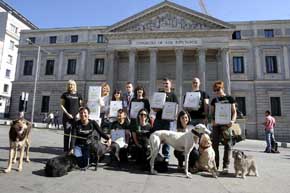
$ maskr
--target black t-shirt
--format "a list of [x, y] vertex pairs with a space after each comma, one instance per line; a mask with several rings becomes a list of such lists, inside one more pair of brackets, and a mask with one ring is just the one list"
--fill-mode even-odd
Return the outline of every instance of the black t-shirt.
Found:
[[[80, 103], [80, 102], [82, 99], [81, 95], [78, 93], [70, 94], [72, 93], [66, 92], [62, 94], [61, 99], [65, 100], [64, 101], [64, 106], [68, 113], [73, 114], [71, 115], [75, 116], [77, 115], [81, 104]], [[65, 112], [64, 115], [65, 116], [66, 116]]]
[[[175, 93], [172, 92], [168, 93], [166, 91], [166, 100], [164, 101], [169, 102], [174, 102], [178, 104], [178, 100], [175, 94]], [[156, 113], [156, 119], [161, 120], [162, 118], [162, 109]]]
[[[231, 96], [229, 96], [225, 95], [227, 96], [217, 97], [213, 98], [211, 102], [211, 106], [215, 107], [216, 102], [217, 103], [228, 104], [232, 104], [236, 103], [235, 99]], [[215, 112], [213, 112], [213, 120], [215, 117]]]
[[[201, 97], [200, 98], [200, 106], [198, 110], [188, 110], [188, 111], [190, 115], [191, 119], [203, 119], [205, 118], [204, 105], [204, 101], [205, 99], [209, 99], [209, 95], [205, 92], [200, 90], [196, 91], [190, 91], [193, 92], [200, 92]], [[186, 95], [185, 97], [184, 95], [184, 101], [185, 99]]]
[[111, 126], [111, 131], [113, 129], [117, 130], [117, 129], [121, 130], [122, 129], [126, 129], [124, 130], [131, 128], [129, 127], [129, 123], [126, 119], [123, 124], [119, 123], [117, 119], [116, 121], [113, 122]]
[[[89, 120], [89, 122], [87, 125], [83, 125], [81, 121], [79, 120], [74, 124], [72, 132], [71, 145], [72, 148], [77, 145], [86, 145], [86, 139], [91, 135], [94, 130], [96, 130], [99, 135], [103, 138], [107, 140], [110, 138], [106, 135], [106, 134], [102, 132], [99, 126], [96, 121], [92, 120]], [[73, 137], [76, 136], [80, 137], [82, 138]], [[83, 138], [85, 139], [80, 139]]]

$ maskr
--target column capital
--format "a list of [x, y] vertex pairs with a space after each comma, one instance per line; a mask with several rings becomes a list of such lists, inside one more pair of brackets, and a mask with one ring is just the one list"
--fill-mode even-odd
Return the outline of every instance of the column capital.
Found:
[[158, 48], [154, 48], [156, 47], [152, 48], [154, 47], [148, 49], [150, 53], [157, 53], [158, 52]]
[[130, 48], [129, 51], [130, 54], [136, 54], [137, 50], [136, 48]]
[[175, 53], [178, 54], [183, 54], [184, 50], [184, 47], [178, 47], [180, 48], [175, 48]]

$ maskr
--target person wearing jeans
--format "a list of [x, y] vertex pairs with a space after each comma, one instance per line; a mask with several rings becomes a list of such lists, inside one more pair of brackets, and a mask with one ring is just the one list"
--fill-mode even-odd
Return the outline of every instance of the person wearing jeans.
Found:
[[265, 129], [265, 138], [267, 146], [266, 147], [265, 152], [267, 153], [271, 153], [272, 147], [272, 141], [276, 141], [274, 139], [274, 128], [276, 124], [276, 122], [275, 118], [271, 116], [271, 112], [267, 110], [266, 112], [265, 110], [265, 120], [263, 124], [265, 126], [264, 131]]
[[[217, 168], [219, 168], [219, 144], [221, 141], [224, 146], [223, 167], [223, 171], [224, 173], [228, 173], [230, 161], [232, 143], [231, 138], [230, 128], [232, 125], [236, 120], [236, 116], [237, 116], [235, 104], [236, 103], [233, 97], [227, 95], [224, 91], [224, 85], [223, 81], [216, 81], [213, 86], [213, 90], [216, 96], [216, 97], [212, 99], [211, 104], [212, 124], [213, 129], [212, 133], [213, 141], [213, 148], [215, 152], [215, 159]], [[216, 123], [215, 116], [215, 111], [216, 105], [217, 103], [226, 104], [231, 104], [231, 119], [230, 123], [226, 124], [220, 124]]]

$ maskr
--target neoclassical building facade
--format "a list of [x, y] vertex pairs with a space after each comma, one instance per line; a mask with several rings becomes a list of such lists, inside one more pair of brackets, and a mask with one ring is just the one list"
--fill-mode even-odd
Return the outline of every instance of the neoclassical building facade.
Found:
[[[199, 77], [202, 83], [201, 87], [213, 97], [212, 84], [215, 80], [224, 80], [226, 88], [226, 92], [236, 97], [239, 107], [247, 119], [246, 134], [248, 138], [264, 138], [263, 124], [264, 110], [271, 110], [277, 119], [276, 138], [281, 141], [290, 141], [290, 71], [289, 61], [290, 39], [290, 20], [268, 21], [226, 22], [195, 11], [168, 1], [163, 2], [110, 26], [28, 30], [21, 33], [21, 37], [17, 64], [16, 79], [13, 84], [11, 109], [10, 110], [11, 118], [15, 117], [18, 111], [21, 92], [29, 92], [29, 98], [26, 115], [28, 119], [31, 115], [32, 100], [37, 63], [39, 67], [36, 87], [35, 108], [35, 120], [40, 122], [42, 113], [50, 111], [59, 110], [60, 96], [65, 91], [67, 80], [72, 79], [76, 80], [78, 84], [78, 90], [86, 100], [89, 86], [108, 82], [112, 88], [118, 88], [124, 90], [126, 81], [130, 81], [135, 85], [141, 85], [145, 87], [149, 97], [161, 87], [162, 77], [168, 77], [173, 80], [174, 90], [180, 100], [185, 93], [191, 90], [192, 77]], [[38, 45], [41, 51], [38, 58], [37, 53]]]

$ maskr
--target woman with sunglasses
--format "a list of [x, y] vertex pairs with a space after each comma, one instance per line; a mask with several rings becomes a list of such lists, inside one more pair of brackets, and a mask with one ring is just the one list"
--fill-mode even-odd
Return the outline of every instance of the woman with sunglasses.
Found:
[[[183, 110], [179, 112], [177, 120], [177, 131], [180, 132], [185, 132], [189, 131], [190, 124], [191, 120], [189, 113], [186, 111]], [[195, 167], [195, 163], [199, 158], [199, 153], [197, 149], [195, 148], [194, 147], [190, 154], [189, 159], [189, 167], [192, 173], [196, 173], [194, 172], [198, 170]], [[184, 169], [183, 167], [183, 163], [185, 159], [184, 153], [185, 152], [181, 151], [174, 150], [174, 154], [178, 161], [178, 169]]]
[[[211, 104], [212, 123], [213, 131], [212, 130], [213, 145], [212, 145], [215, 152], [215, 159], [217, 168], [219, 168], [219, 143], [222, 142], [224, 146], [223, 167], [223, 173], [228, 173], [230, 161], [231, 151], [232, 142], [231, 135], [227, 135], [227, 140], [224, 133], [229, 130], [229, 129], [236, 120], [237, 113], [236, 112], [235, 102], [234, 98], [226, 94], [224, 90], [224, 82], [222, 81], [216, 81], [213, 85], [213, 90], [214, 92], [216, 97], [212, 99]], [[231, 104], [231, 122], [228, 124], [217, 124], [215, 121], [215, 112], [216, 104], [218, 103], [227, 104]]]
[[144, 169], [149, 168], [149, 163], [147, 159], [148, 146], [149, 144], [148, 140], [150, 135], [152, 131], [152, 127], [150, 123], [149, 113], [145, 107], [138, 112], [137, 119], [136, 128], [135, 126], [132, 130], [133, 141], [136, 146], [135, 152], [137, 165], [138, 164], [140, 164], [143, 170]]

